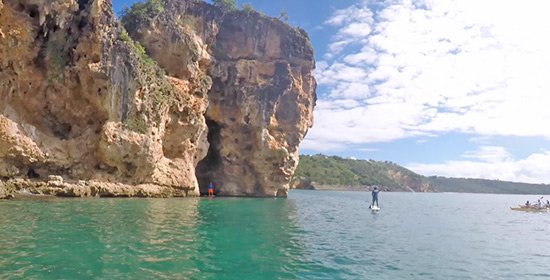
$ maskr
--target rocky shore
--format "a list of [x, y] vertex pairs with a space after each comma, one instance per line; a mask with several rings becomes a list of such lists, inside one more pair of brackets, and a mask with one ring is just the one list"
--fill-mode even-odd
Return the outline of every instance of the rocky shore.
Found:
[[158, 198], [175, 197], [183, 197], [196, 196], [192, 189], [188, 188], [177, 189], [171, 186], [162, 186], [155, 184], [128, 185], [119, 183], [111, 183], [93, 180], [87, 181], [81, 180], [77, 182], [64, 181], [60, 176], [50, 176], [49, 181], [40, 181], [25, 179], [11, 179], [4, 182], [0, 182], [0, 199], [13, 199], [20, 195], [49, 195], [61, 197], [154, 197]]
[[[369, 192], [373, 190], [374, 186], [372, 185], [336, 185], [316, 184], [315, 183], [308, 185], [304, 185], [296, 187], [296, 189], [313, 190], [320, 190], [341, 191], [367, 191]], [[385, 192], [394, 191], [407, 191], [402, 188], [393, 188], [385, 186], [376, 186], [382, 191], [387, 191]], [[409, 191], [414, 191], [412, 190], [406, 190]]]

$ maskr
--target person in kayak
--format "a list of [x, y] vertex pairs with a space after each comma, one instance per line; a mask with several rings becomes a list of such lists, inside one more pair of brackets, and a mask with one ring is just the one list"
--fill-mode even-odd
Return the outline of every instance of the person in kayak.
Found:
[[374, 208], [375, 202], [377, 207], [379, 206], [378, 203], [378, 198], [379, 190], [377, 186], [375, 186], [372, 191], [372, 200], [371, 209], [373, 206]]

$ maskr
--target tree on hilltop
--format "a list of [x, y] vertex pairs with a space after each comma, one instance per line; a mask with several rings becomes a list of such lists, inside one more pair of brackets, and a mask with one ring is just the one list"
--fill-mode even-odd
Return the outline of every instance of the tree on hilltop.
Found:
[[246, 3], [241, 5], [241, 9], [245, 12], [249, 13], [254, 11], [253, 7], [250, 4]]
[[127, 28], [131, 26], [137, 26], [140, 22], [152, 19], [153, 18], [164, 11], [164, 7], [161, 0], [148, 0], [144, 1], [135, 2], [129, 9], [126, 5], [119, 14], [122, 24]]
[[283, 21], [287, 23], [288, 23], [289, 17], [287, 12], [283, 10], [279, 13], [278, 19]]
[[219, 7], [224, 10], [228, 11], [232, 11], [236, 10], [236, 0], [212, 0], [212, 2], [214, 5]]

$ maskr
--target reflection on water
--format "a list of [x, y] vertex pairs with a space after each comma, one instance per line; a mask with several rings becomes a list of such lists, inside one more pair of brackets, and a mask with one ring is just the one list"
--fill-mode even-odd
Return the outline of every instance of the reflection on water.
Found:
[[[34, 277], [75, 279], [80, 278], [124, 279], [131, 275], [149, 275], [153, 277], [157, 271], [170, 271], [170, 267], [181, 267], [180, 263], [190, 260], [190, 253], [196, 253], [196, 228], [198, 199], [173, 200], [133, 199], [85, 199], [79, 200], [57, 199], [45, 201], [13, 201], [0, 203], [0, 261], [0, 279], [13, 278], [30, 278]], [[181, 271], [188, 271], [184, 266]]]
[[465, 194], [382, 193], [380, 200], [381, 212], [373, 215], [369, 210], [370, 194], [365, 192], [347, 192], [293, 191], [289, 197], [298, 201], [298, 224], [304, 231], [304, 255], [317, 261], [318, 266], [309, 270], [304, 278], [343, 279], [532, 279], [550, 279], [548, 268], [550, 254], [544, 254], [546, 244], [550, 244], [550, 213], [538, 215], [511, 211], [509, 207], [526, 200], [526, 196], [515, 195]]
[[196, 271], [192, 278], [211, 279], [253, 279], [259, 275], [270, 278], [295, 278], [291, 276], [299, 269], [301, 244], [294, 234], [298, 229], [295, 207], [293, 201], [282, 199], [250, 199], [229, 198], [225, 199], [215, 199], [199, 205], [200, 223], [197, 227], [201, 237], [198, 243], [198, 253], [193, 258], [201, 269]]
[[296, 278], [296, 273], [306, 266], [300, 256], [301, 242], [294, 233], [298, 231], [294, 201], [282, 199], [258, 199], [226, 198], [206, 199], [193, 198], [189, 199], [87, 199], [78, 200], [60, 199], [44, 201], [13, 201], [0, 203], [0, 239], [0, 279], [19, 278], [54, 279], [96, 278], [101, 279], [255, 279], [259, 276], [270, 278]]
[[370, 193], [350, 192], [292, 191], [288, 199], [205, 198], [179, 199], [57, 199], [45, 201], [0, 201], [0, 279], [423, 279], [549, 279], [548, 266], [550, 259], [546, 244], [550, 244], [550, 213], [527, 213], [512, 211], [508, 208], [530, 198], [523, 196], [452, 194], [382, 193], [380, 200], [381, 212], [373, 215], [369, 210]]

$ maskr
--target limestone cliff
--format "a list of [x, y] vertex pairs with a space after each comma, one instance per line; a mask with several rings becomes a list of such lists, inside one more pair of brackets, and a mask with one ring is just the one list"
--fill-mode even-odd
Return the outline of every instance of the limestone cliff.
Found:
[[[166, 77], [161, 69], [146, 56], [142, 48], [131, 40], [114, 17], [110, 1], [100, 0], [62, 0], [52, 1], [30, 0], [0, 0], [0, 176], [6, 185], [39, 193], [75, 196], [95, 195], [106, 196], [179, 196], [199, 194], [195, 171], [196, 163], [207, 154], [205, 114], [207, 103], [206, 92], [210, 86], [206, 80], [202, 86], [189, 87], [185, 81]], [[202, 91], [204, 95], [190, 94], [195, 92]]]
[[132, 17], [123, 18], [123, 22], [133, 38], [143, 44], [149, 54], [168, 74], [178, 78], [199, 81], [204, 78], [198, 73], [206, 72], [212, 79], [212, 89], [208, 92], [209, 106], [206, 113], [210, 146], [207, 157], [197, 166], [197, 174], [202, 191], [210, 180], [215, 183], [218, 195], [268, 196], [287, 196], [290, 180], [298, 163], [298, 146], [312, 123], [312, 114], [316, 99], [315, 92], [316, 85], [312, 73], [314, 66], [313, 50], [305, 33], [274, 18], [270, 18], [253, 11], [224, 11], [200, 1], [165, 0], [162, 12], [146, 21]]
[[126, 13], [122, 20], [128, 32], [116, 20], [109, 0], [0, 0], [0, 190], [6, 196], [12, 196], [14, 191], [69, 196], [198, 196], [209, 181], [214, 182], [218, 195], [271, 196], [286, 196], [290, 179], [298, 162], [298, 146], [312, 123], [312, 113], [315, 102], [315, 81], [312, 75], [314, 64], [312, 48], [305, 33], [278, 20], [252, 12], [226, 12], [199, 0], [151, 0]]

